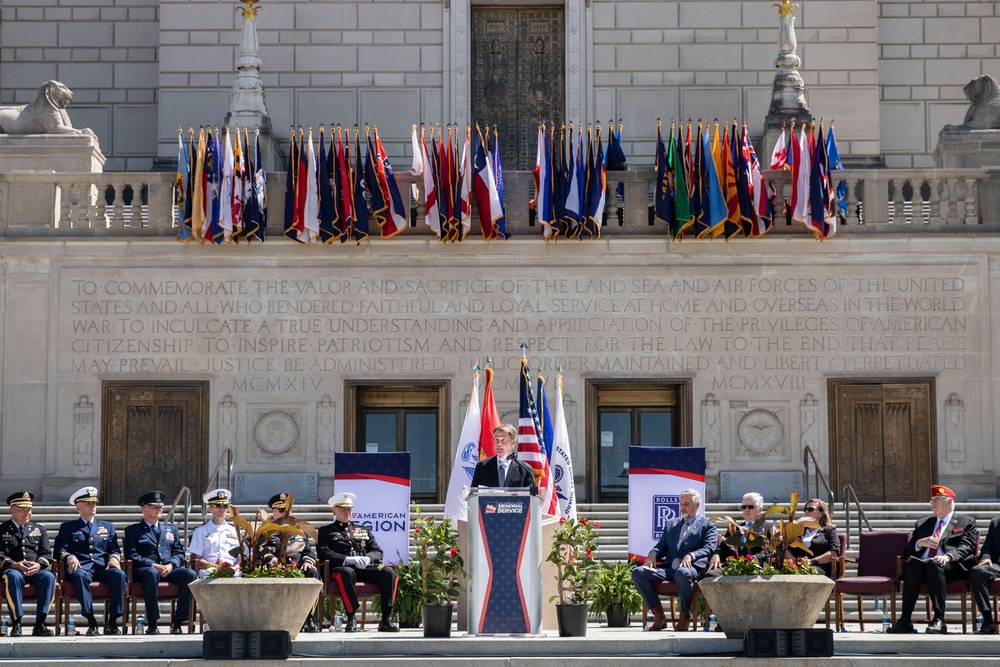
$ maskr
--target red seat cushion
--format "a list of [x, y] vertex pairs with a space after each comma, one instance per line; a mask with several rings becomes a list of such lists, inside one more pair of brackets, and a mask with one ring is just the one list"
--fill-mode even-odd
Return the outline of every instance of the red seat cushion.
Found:
[[879, 576], [859, 576], [855, 577], [844, 577], [837, 580], [835, 584], [835, 589], [838, 593], [858, 595], [886, 593], [890, 593], [894, 591], [896, 583], [895, 578], [891, 578]]
[[[110, 596], [110, 588], [108, 585], [98, 582], [92, 582], [90, 585], [90, 591], [93, 598], [106, 598]], [[62, 583], [62, 594], [68, 597], [75, 597], [76, 593], [72, 583], [68, 581]]]

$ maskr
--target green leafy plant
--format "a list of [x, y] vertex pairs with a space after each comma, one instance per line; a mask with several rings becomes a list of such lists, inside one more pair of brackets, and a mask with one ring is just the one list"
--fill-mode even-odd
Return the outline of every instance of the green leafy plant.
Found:
[[421, 583], [421, 604], [435, 605], [450, 604], [462, 589], [458, 579], [469, 577], [464, 568], [464, 560], [460, 552], [458, 531], [453, 526], [450, 519], [437, 520], [432, 515], [420, 516], [420, 506], [414, 505], [413, 510], [416, 517], [413, 522], [413, 541], [416, 547], [416, 556], [410, 567], [416, 569]]
[[419, 569], [414, 565], [395, 568], [398, 577], [397, 590], [393, 610], [396, 614], [401, 628], [419, 628], [422, 622], [421, 607], [423, 603], [423, 597], [422, 580]]
[[594, 571], [590, 584], [591, 613], [596, 616], [602, 613], [606, 613], [612, 604], [617, 603], [622, 604], [622, 610], [626, 617], [630, 616], [640, 611], [642, 607], [642, 599], [634, 585], [631, 576], [632, 569], [635, 565], [634, 559], [626, 563], [612, 563], [604, 562]]
[[[710, 517], [714, 521], [724, 521], [728, 525], [725, 543], [739, 550], [759, 549], [762, 555], [759, 559], [753, 556], [731, 557], [723, 564], [723, 576], [739, 576], [785, 574], [820, 574], [819, 570], [811, 565], [807, 559], [786, 559], [785, 555], [790, 548], [796, 547], [808, 553], [813, 553], [800, 541], [807, 529], [820, 529], [820, 525], [816, 520], [806, 517], [796, 519], [795, 514], [800, 496], [797, 491], [792, 491], [788, 506], [775, 505], [762, 512], [749, 528], [729, 517]], [[779, 519], [776, 526], [766, 527], [769, 517], [786, 517]]]
[[[286, 501], [286, 516], [277, 522], [270, 515], [256, 514], [251, 522], [243, 518], [236, 507], [230, 505], [229, 514], [238, 535], [239, 545], [230, 552], [238, 561], [236, 567], [218, 563], [208, 571], [208, 578], [230, 578], [238, 576], [245, 578], [301, 578], [305, 575], [295, 564], [287, 561], [286, 553], [289, 537], [293, 535], [307, 535], [315, 541], [317, 537], [317, 530], [308, 522], [297, 519], [291, 514], [294, 496], [289, 494]], [[268, 542], [275, 534], [280, 534], [280, 542], [277, 551], [265, 548]]]
[[583, 517], [577, 520], [561, 518], [559, 528], [553, 533], [553, 546], [546, 561], [556, 565], [558, 594], [550, 598], [550, 602], [558, 599], [560, 604], [573, 604], [586, 603], [589, 597], [589, 589], [592, 575], [597, 567], [597, 562], [594, 556], [597, 546], [597, 531], [600, 527], [598, 523], [592, 522]]

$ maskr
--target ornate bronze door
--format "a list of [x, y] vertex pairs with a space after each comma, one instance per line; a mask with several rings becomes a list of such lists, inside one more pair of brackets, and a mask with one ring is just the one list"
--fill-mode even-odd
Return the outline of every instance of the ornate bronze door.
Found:
[[209, 382], [105, 382], [103, 388], [102, 421], [101, 494], [104, 504], [132, 504], [144, 492], [155, 489], [165, 491], [170, 502], [182, 486], [189, 486], [195, 499], [200, 497], [207, 482], [208, 466]]
[[534, 167], [537, 147], [537, 125], [542, 122], [557, 126], [563, 123], [565, 104], [564, 10], [562, 6], [518, 7], [504, 6], [472, 6], [472, 111], [474, 123], [499, 128], [500, 151], [505, 169], [527, 170]]
[[910, 502], [926, 499], [929, 487], [936, 479], [936, 448], [933, 380], [916, 378], [913, 382], [870, 382], [832, 380], [829, 384], [831, 411], [831, 481], [838, 496], [845, 484], [851, 483], [861, 501], [892, 502]]

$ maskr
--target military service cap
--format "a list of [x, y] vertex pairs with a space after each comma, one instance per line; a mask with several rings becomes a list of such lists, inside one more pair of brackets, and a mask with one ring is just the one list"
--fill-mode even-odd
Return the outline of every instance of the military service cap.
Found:
[[98, 502], [98, 489], [92, 486], [88, 486], [80, 489], [73, 493], [70, 498], [70, 504], [74, 505], [79, 502]]
[[6, 499], [9, 506], [13, 507], [28, 508], [32, 508], [32, 502], [35, 495], [27, 491], [22, 492], [18, 492], [11, 495]]
[[228, 506], [232, 495], [231, 492], [225, 489], [216, 489], [205, 494], [203, 498], [206, 503], [210, 505], [224, 506]]
[[354, 506], [354, 502], [356, 499], [356, 495], [348, 492], [336, 494], [330, 498], [328, 502], [331, 507], [349, 508]]
[[137, 502], [141, 506], [145, 505], [162, 506], [165, 504], [165, 493], [161, 491], [150, 491], [140, 496]]
[[268, 507], [271, 509], [278, 509], [282, 510], [286, 509], [286, 503], [287, 499], [290, 494], [286, 493], [278, 493], [270, 498], [268, 502]]

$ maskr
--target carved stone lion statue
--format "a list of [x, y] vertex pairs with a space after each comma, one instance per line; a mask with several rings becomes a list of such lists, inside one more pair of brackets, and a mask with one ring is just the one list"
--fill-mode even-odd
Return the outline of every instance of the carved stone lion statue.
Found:
[[970, 81], [962, 90], [971, 103], [963, 123], [958, 125], [944, 125], [942, 133], [953, 133], [976, 130], [983, 130], [1000, 129], [1000, 85], [996, 79], [989, 75], [982, 75]]
[[66, 109], [73, 97], [72, 91], [59, 81], [51, 80], [41, 85], [34, 101], [25, 106], [0, 106], [0, 133], [13, 134], [48, 134], [91, 135], [95, 134], [89, 128], [79, 129], [73, 128]]

